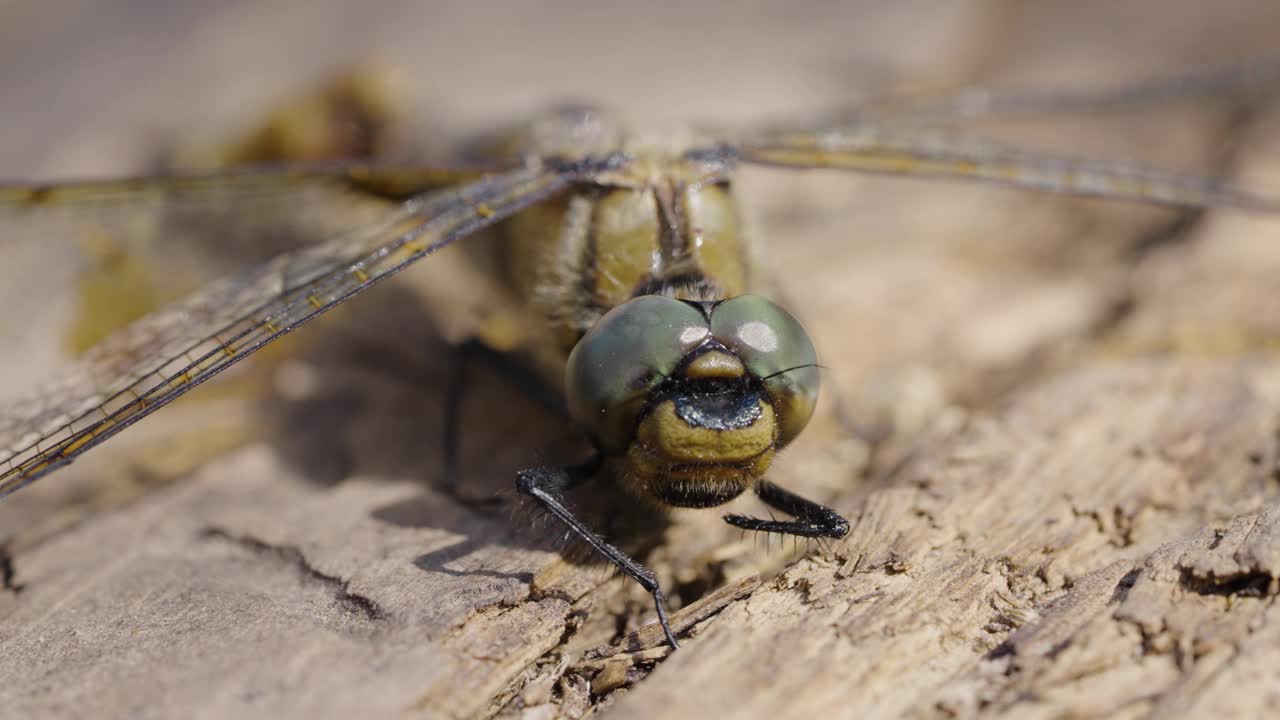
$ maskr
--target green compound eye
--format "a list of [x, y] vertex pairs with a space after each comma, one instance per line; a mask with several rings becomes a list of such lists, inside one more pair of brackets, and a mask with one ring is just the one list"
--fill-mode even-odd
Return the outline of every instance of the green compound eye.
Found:
[[648, 391], [673, 373], [685, 356], [708, 339], [711, 333], [707, 320], [699, 310], [681, 301], [665, 296], [640, 296], [608, 311], [571, 351], [566, 368], [566, 394], [571, 417], [594, 435], [604, 449], [621, 450], [629, 444], [635, 419], [645, 405]]
[[777, 305], [759, 296], [743, 295], [723, 302], [715, 306], [711, 316], [711, 331], [715, 339], [737, 354], [750, 374], [761, 380], [779, 418], [778, 447], [785, 446], [802, 431], [815, 410], [820, 384], [816, 352], [806, 332], [796, 319]]

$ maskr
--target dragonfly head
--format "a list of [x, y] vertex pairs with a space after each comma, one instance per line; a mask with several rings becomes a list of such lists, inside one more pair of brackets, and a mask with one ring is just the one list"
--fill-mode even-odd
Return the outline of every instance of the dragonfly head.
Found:
[[610, 310], [573, 348], [566, 369], [566, 386], [571, 416], [590, 433], [604, 453], [621, 459], [621, 475], [628, 486], [669, 506], [700, 507], [720, 505], [741, 493], [766, 471], [776, 451], [791, 442], [806, 425], [814, 410], [820, 383], [816, 354], [807, 333], [793, 317], [765, 298], [747, 295], [716, 302], [684, 301], [661, 295], [639, 296]]

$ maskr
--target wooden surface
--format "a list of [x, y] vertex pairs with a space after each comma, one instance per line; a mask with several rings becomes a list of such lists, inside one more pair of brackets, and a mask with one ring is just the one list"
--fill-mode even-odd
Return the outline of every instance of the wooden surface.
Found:
[[[670, 590], [685, 646], [667, 658], [642, 591], [559, 548], [556, 530], [515, 510], [464, 508], [437, 490], [439, 403], [449, 364], [427, 312], [396, 287], [358, 297], [340, 319], [306, 328], [295, 360], [272, 359], [270, 389], [246, 394], [203, 388], [70, 468], [0, 503], [0, 716], [11, 717], [961, 717], [1263, 717], [1280, 703], [1280, 361], [1280, 220], [1221, 213], [1200, 216], [940, 183], [746, 171], [740, 185], [765, 266], [816, 339], [830, 391], [815, 427], [780, 460], [775, 480], [834, 505], [855, 522], [847, 541], [807, 549], [738, 535], [712, 511], [679, 513], [659, 543], [639, 532], [633, 541]], [[1274, 3], [1031, 3], [973, 1], [746, 6], [741, 8], [510, 2], [415, 8], [397, 4], [247, 3], [176, 10], [167, 3], [0, 3], [0, 84], [7, 116], [0, 137], [0, 175], [35, 176], [138, 171], [163, 143], [238, 128], [346, 62], [376, 57], [401, 68], [418, 117], [444, 137], [506, 124], [555, 99], [599, 100], [639, 126], [691, 119], [733, 126], [807, 115], [862, 96], [965, 85], [1095, 87], [1178, 67], [1264, 55], [1280, 24]], [[1280, 113], [1273, 103], [1197, 103], [993, 127], [1053, 147], [1223, 174], [1280, 192]], [[463, 474], [476, 490], [507, 490], [515, 468], [574, 452], [573, 439], [495, 373], [480, 371], [468, 402]]]

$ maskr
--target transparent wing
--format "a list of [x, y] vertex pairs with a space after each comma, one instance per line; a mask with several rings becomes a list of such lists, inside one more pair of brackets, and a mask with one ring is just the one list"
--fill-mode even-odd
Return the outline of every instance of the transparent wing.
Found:
[[1227, 97], [1253, 99], [1275, 96], [1280, 90], [1280, 58], [1265, 61], [1197, 69], [1171, 75], [1167, 74], [1116, 87], [1080, 90], [1045, 90], [1041, 89], [1001, 90], [979, 87], [966, 88], [940, 97], [892, 97], [868, 102], [835, 115], [830, 125], [867, 119], [940, 122], [949, 120], [1018, 115], [1108, 112], [1167, 103], [1215, 97]]
[[[253, 176], [217, 177], [150, 183], [89, 184], [59, 188], [0, 188], [0, 230], [19, 231], [12, 242], [40, 245], [40, 234], [21, 233], [21, 228], [50, 219], [82, 225], [88, 219], [126, 223], [139, 217], [161, 219], [149, 243], [165, 245], [164, 220], [175, 213], [184, 216], [177, 229], [211, 209], [253, 220], [245, 238], [281, 252], [257, 266], [224, 277], [106, 337], [58, 375], [58, 379], [0, 406], [0, 497], [43, 476], [320, 313], [439, 248], [563, 190], [577, 176], [567, 171], [529, 167], [487, 177], [462, 186], [391, 203], [352, 187], [350, 175], [309, 177]], [[38, 249], [27, 255], [33, 270], [46, 266]], [[235, 243], [218, 244], [216, 237], [206, 256], [216, 255]], [[235, 236], [234, 225], [216, 230], [221, 239]]]
[[51, 374], [114, 331], [232, 272], [261, 263], [281, 253], [367, 227], [396, 208], [393, 199], [410, 197], [413, 191], [459, 184], [481, 174], [459, 169], [398, 169], [355, 166], [243, 172], [231, 174], [74, 183], [54, 186], [0, 185], [0, 338], [0, 404]]
[[841, 129], [821, 131], [773, 131], [739, 144], [734, 152], [745, 162], [792, 168], [829, 168], [862, 172], [924, 177], [980, 180], [1023, 189], [1177, 206], [1198, 207], [1225, 207], [1280, 213], [1280, 196], [1251, 192], [1217, 179], [1184, 175], [1131, 163], [1104, 161], [1043, 153], [949, 130], [889, 126], [865, 121]]

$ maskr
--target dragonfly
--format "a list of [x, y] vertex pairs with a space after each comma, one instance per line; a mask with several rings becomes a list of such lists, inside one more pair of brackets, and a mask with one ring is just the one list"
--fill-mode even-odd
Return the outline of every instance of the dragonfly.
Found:
[[[592, 529], [565, 499], [567, 490], [589, 481], [614, 482], [631, 495], [658, 508], [713, 508], [749, 492], [791, 519], [725, 515], [726, 522], [743, 530], [817, 539], [840, 539], [850, 531], [849, 522], [834, 510], [787, 490], [766, 478], [773, 459], [803, 431], [817, 405], [821, 372], [815, 347], [800, 323], [779, 304], [751, 292], [751, 272], [734, 192], [735, 172], [746, 165], [795, 170], [821, 169], [993, 183], [1016, 189], [1179, 207], [1280, 214], [1280, 196], [1248, 190], [1217, 178], [1192, 176], [1130, 163], [1051, 154], [942, 127], [896, 121], [891, 106], [844, 113], [823, 130], [783, 126], [736, 134], [692, 131], [651, 136], [625, 132], [598, 110], [576, 107], [553, 112], [488, 157], [433, 167], [371, 162], [315, 163], [131, 179], [0, 184], [0, 236], [8, 258], [48, 272], [75, 273], [88, 255], [110, 253], [121, 228], [146, 239], [123, 255], [163, 255], [165, 267], [218, 265], [243, 250], [262, 257], [248, 268], [226, 267], [220, 278], [103, 336], [80, 338], [84, 351], [46, 382], [21, 388], [0, 406], [0, 498], [57, 471], [189, 391], [345, 301], [443, 249], [490, 231], [501, 234], [505, 281], [538, 319], [549, 383], [562, 391], [570, 418], [595, 447], [587, 461], [566, 467], [534, 467], [516, 473], [516, 487], [650, 594], [667, 644], [679, 647], [656, 575]], [[908, 117], [933, 119], [987, 113], [1106, 107], [1273, 84], [1275, 71], [1214, 72], [1148, 82], [1106, 93], [1009, 96], [967, 93], [930, 105], [907, 105]], [[174, 232], [201, 223], [216, 223], [213, 250], [194, 256]], [[32, 292], [45, 280], [33, 273]]]

